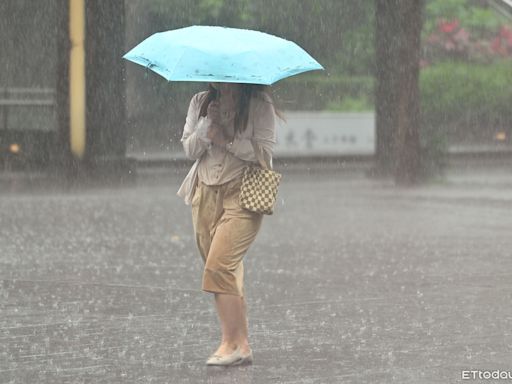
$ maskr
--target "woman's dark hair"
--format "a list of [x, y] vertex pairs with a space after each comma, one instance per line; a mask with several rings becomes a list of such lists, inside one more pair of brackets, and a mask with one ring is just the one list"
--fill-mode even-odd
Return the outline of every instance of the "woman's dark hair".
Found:
[[208, 86], [208, 90], [206, 96], [204, 97], [203, 98], [200, 109], [199, 116], [203, 117], [207, 115], [207, 109], [210, 103], [216, 99], [217, 99], [218, 95], [218, 91], [210, 84]]
[[[263, 98], [261, 99], [267, 102], [273, 103], [270, 87], [265, 85], [239, 83], [240, 89], [238, 109], [235, 116], [235, 133], [242, 133], [246, 128], [248, 123], [250, 102], [252, 97], [260, 97], [261, 93], [265, 93], [268, 97], [268, 101]], [[218, 97], [218, 91], [210, 84], [209, 84], [207, 93], [203, 99], [200, 109], [199, 116], [206, 116], [208, 105]], [[276, 109], [276, 113], [280, 116], [280, 114]]]

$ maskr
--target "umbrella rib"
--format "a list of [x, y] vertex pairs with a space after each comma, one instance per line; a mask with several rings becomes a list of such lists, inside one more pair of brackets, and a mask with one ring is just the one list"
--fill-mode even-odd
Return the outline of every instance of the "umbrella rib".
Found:
[[184, 49], [181, 54], [179, 58], [176, 62], [172, 70], [172, 72], [170, 72], [170, 76], [172, 76], [183, 58], [185, 54], [186, 50]]

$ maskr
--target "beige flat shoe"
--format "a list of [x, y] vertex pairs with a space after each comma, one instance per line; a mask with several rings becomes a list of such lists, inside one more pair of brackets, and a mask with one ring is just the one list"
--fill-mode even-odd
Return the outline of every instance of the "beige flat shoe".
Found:
[[252, 364], [253, 360], [253, 354], [251, 349], [251, 352], [247, 355], [242, 357], [242, 359], [232, 364], [233, 365], [239, 365]]
[[224, 356], [213, 354], [215, 355], [210, 356], [206, 362], [207, 365], [215, 365], [224, 366], [231, 365], [241, 360], [243, 360], [244, 356], [240, 353], [240, 346], [238, 346], [234, 352], [228, 355], [224, 355]]
[[252, 363], [253, 357], [251, 350], [250, 354], [245, 356], [241, 354], [239, 345], [236, 350], [232, 354], [222, 356], [218, 355], [213, 355], [209, 357], [206, 363], [208, 365], [224, 366], [249, 364]]

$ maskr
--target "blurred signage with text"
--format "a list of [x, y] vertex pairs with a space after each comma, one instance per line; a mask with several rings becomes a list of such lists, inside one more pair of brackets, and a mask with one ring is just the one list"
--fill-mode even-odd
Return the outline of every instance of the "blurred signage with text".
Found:
[[279, 118], [276, 130], [277, 138], [277, 143], [274, 150], [274, 154], [279, 157], [312, 156], [362, 155], [375, 155], [375, 120], [373, 112], [363, 113], [321, 112], [307, 111], [302, 112], [294, 111], [284, 111], [286, 121], [282, 122]]

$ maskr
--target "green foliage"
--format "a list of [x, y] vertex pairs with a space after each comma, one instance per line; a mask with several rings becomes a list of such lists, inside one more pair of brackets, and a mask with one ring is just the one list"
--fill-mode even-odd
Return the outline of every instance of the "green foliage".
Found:
[[468, 29], [473, 33], [483, 34], [491, 30], [497, 29], [502, 23], [506, 22], [506, 19], [488, 6], [487, 2], [483, 2], [479, 0], [428, 0], [425, 9], [425, 22], [423, 32], [425, 35], [429, 35], [436, 30], [438, 21], [443, 19], [446, 20], [459, 20], [461, 27]]
[[323, 110], [327, 109], [332, 110], [354, 111], [351, 107], [355, 108], [355, 110], [365, 110], [372, 109], [374, 80], [372, 76], [336, 76], [314, 75], [302, 75], [304, 76], [293, 77], [282, 81], [276, 84], [274, 91], [278, 103], [281, 109]]
[[147, 3], [149, 13], [149, 17], [154, 29], [163, 30], [174, 29], [192, 25], [221, 25], [233, 27], [242, 27], [247, 20], [249, 14], [250, 0], [148, 0]]
[[340, 112], [360, 112], [371, 111], [374, 109], [374, 105], [369, 102], [365, 96], [361, 95], [360, 97], [355, 97], [347, 96], [341, 99], [339, 103], [332, 102], [328, 102], [326, 106], [326, 110]]
[[488, 31], [496, 30], [505, 20], [504, 18], [500, 16], [497, 12], [489, 8], [474, 7], [470, 9], [469, 15], [465, 21], [466, 24], [470, 30], [484, 34]]
[[420, 84], [422, 103], [422, 114], [423, 128], [432, 136], [443, 135], [449, 140], [455, 137], [463, 137], [468, 140], [490, 138], [495, 129], [512, 129], [512, 109], [509, 104], [512, 99], [512, 89], [509, 84], [512, 77], [512, 67], [509, 62], [502, 62], [491, 65], [473, 65], [458, 63], [444, 63], [422, 70], [420, 78]]

